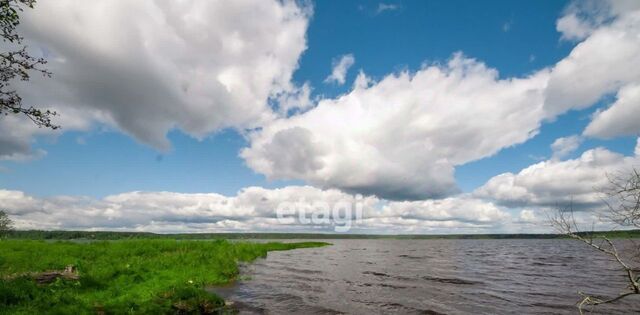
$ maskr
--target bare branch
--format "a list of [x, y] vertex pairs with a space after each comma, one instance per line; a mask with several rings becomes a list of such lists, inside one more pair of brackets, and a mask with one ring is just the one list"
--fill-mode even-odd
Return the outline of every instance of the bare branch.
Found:
[[[591, 232], [580, 232], [571, 203], [566, 209], [558, 208], [554, 216], [548, 216], [550, 223], [561, 233], [578, 240], [603, 253], [612, 257], [625, 273], [629, 284], [624, 292], [613, 298], [603, 299], [580, 292], [579, 293], [583, 298], [578, 304], [579, 311], [583, 315], [583, 309], [587, 306], [594, 306], [602, 304], [613, 303], [631, 295], [640, 294], [640, 288], [639, 279], [634, 268], [622, 258], [619, 251], [614, 242], [605, 236], [598, 236], [593, 231], [593, 224]], [[634, 168], [630, 175], [618, 174], [607, 174], [610, 185], [600, 191], [606, 196], [605, 202], [608, 212], [606, 217], [611, 221], [621, 226], [640, 226], [640, 173]], [[640, 254], [640, 249], [634, 246], [636, 257]]]

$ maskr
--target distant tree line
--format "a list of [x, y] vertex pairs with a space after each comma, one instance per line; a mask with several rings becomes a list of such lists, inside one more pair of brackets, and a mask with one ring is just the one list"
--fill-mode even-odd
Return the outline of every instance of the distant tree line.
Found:
[[[13, 230], [8, 232], [8, 238], [21, 239], [48, 240], [48, 239], [63, 240], [85, 239], [92, 240], [142, 239], [156, 238], [177, 239], [546, 239], [569, 238], [563, 234], [476, 234], [422, 235], [383, 235], [361, 234], [330, 234], [308, 233], [196, 233], [162, 234], [143, 232], [94, 231], [74, 231], [56, 230], [52, 231], [36, 230]], [[640, 238], [640, 230], [628, 230], [626, 231], [613, 231], [595, 232], [595, 235], [605, 236], [609, 238]], [[592, 232], [581, 232], [580, 235], [594, 234]]]

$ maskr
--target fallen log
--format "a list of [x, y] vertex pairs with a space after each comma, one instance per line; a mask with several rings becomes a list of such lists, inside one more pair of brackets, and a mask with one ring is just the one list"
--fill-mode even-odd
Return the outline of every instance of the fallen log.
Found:
[[52, 282], [59, 278], [62, 278], [68, 280], [78, 280], [79, 278], [76, 268], [72, 265], [67, 265], [63, 271], [51, 271], [39, 273], [34, 274], [33, 277], [37, 283], [42, 284], [47, 284]]
[[60, 278], [68, 280], [78, 280], [79, 276], [76, 269], [73, 265], [67, 265], [63, 271], [51, 271], [36, 273], [31, 273], [31, 275], [35, 281], [39, 284], [47, 284], [53, 282], [57, 279]]

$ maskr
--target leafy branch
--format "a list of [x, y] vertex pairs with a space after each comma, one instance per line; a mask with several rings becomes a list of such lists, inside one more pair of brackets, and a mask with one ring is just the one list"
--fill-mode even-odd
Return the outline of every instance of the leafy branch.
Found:
[[25, 115], [35, 124], [39, 127], [51, 128], [55, 130], [61, 127], [52, 122], [52, 117], [58, 114], [54, 111], [41, 109], [31, 106], [25, 107], [22, 103], [22, 98], [11, 85], [15, 80], [25, 81], [29, 81], [31, 77], [31, 73], [39, 73], [46, 77], [51, 77], [51, 73], [43, 67], [48, 62], [43, 58], [36, 58], [30, 55], [27, 50], [27, 46], [23, 44], [23, 37], [16, 33], [16, 28], [20, 23], [19, 13], [22, 12], [24, 7], [33, 8], [36, 0], [0, 0], [0, 36], [4, 42], [9, 44], [9, 46], [17, 46], [16, 50], [0, 52], [0, 114], [5, 116], [19, 114]]

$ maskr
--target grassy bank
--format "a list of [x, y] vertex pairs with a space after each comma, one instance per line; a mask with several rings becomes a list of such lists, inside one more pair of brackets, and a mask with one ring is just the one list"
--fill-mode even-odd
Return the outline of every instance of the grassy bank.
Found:
[[[327, 244], [316, 242], [290, 243], [234, 243], [223, 240], [207, 241], [187, 241], [148, 239], [85, 243], [63, 242], [50, 242], [27, 240], [0, 240], [0, 314], [40, 314], [44, 313], [75, 314], [105, 313], [110, 314], [135, 313], [145, 314], [188, 313], [214, 312], [221, 309], [225, 302], [203, 290], [206, 285], [228, 283], [238, 275], [238, 261], [249, 262], [266, 255], [270, 251], [322, 246]], [[76, 266], [78, 279], [60, 278], [48, 284], [39, 284], [34, 280], [39, 272], [64, 269], [68, 265]]]

